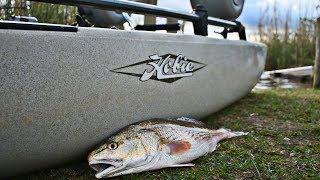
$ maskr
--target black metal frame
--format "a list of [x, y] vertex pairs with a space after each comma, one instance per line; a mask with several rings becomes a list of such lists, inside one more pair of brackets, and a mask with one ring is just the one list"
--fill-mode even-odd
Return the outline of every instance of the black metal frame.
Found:
[[245, 28], [240, 22], [236, 21], [229, 21], [211, 17], [208, 17], [207, 12], [204, 7], [200, 5], [195, 9], [195, 13], [182, 12], [166, 8], [153, 5], [135, 2], [130, 1], [116, 0], [118, 1], [110, 0], [30, 0], [33, 1], [44, 2], [48, 3], [68, 5], [75, 6], [90, 6], [96, 8], [108, 10], [116, 10], [135, 13], [169, 17], [190, 21], [193, 23], [194, 29], [196, 35], [208, 36], [207, 29], [208, 24], [218, 26], [224, 27], [227, 33], [232, 32], [238, 32], [241, 40], [246, 40], [245, 33]]
[[159, 30], [176, 31], [180, 30], [181, 28], [180, 24], [179, 23], [175, 23], [173, 24], [165, 24], [147, 25], [149, 24], [145, 25], [139, 25], [135, 26], [135, 30], [153, 31]]
[[11, 21], [0, 21], [0, 29], [9, 29], [28, 30], [32, 30], [51, 31], [57, 31], [72, 32], [76, 32], [78, 31], [78, 27], [74, 26], [64, 25], [53, 24], [39, 23], [29, 22]]

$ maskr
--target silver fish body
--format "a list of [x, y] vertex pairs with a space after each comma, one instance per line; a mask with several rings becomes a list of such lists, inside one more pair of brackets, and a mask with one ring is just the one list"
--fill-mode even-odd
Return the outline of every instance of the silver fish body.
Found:
[[225, 129], [211, 130], [207, 128], [199, 121], [186, 118], [177, 120], [156, 119], [144, 121], [129, 126], [123, 129], [118, 133], [110, 137], [100, 146], [89, 154], [88, 159], [90, 166], [97, 171], [96, 178], [110, 177], [159, 169], [167, 167], [179, 167], [194, 166], [193, 164], [187, 163], [204, 155], [212, 152], [216, 149], [218, 142], [224, 139], [245, 135], [248, 133], [240, 132], [233, 132]]

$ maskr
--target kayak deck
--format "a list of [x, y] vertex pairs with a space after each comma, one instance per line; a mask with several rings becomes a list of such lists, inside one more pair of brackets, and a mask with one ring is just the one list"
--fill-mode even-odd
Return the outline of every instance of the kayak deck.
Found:
[[[127, 125], [139, 121], [152, 118], [171, 118], [183, 116], [197, 118], [202, 118], [227, 106], [247, 94], [257, 82], [264, 68], [266, 53], [266, 47], [262, 44], [239, 41], [221, 40], [201, 36], [166, 34], [137, 31], [126, 31], [79, 27], [77, 32], [32, 31], [26, 30], [0, 30], [0, 76], [1, 80], [0, 93], [0, 125], [2, 129], [0, 133], [1, 140], [0, 153], [0, 176], [8, 176], [86, 157], [92, 147], [107, 136]], [[144, 73], [154, 71], [148, 79], [140, 80]], [[173, 72], [173, 65], [180, 54], [181, 58], [175, 67], [178, 72]], [[181, 70], [183, 62], [185, 68]], [[164, 77], [160, 75], [170, 75]]]

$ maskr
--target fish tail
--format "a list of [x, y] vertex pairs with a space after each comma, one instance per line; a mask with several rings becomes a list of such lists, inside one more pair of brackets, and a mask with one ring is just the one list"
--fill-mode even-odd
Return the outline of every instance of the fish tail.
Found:
[[240, 136], [247, 135], [248, 133], [249, 132], [236, 131], [232, 131], [229, 129], [219, 128], [221, 129], [215, 130], [213, 131], [212, 134], [218, 141], [225, 139], [227, 139]]

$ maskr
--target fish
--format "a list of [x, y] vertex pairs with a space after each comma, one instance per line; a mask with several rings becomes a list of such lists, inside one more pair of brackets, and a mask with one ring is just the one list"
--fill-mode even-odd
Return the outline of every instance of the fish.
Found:
[[217, 130], [213, 130], [206, 127], [205, 124], [194, 119], [182, 117], [174, 120], [164, 119], [152, 119], [139, 122], [128, 126], [106, 139], [88, 155], [88, 162], [90, 167], [96, 171], [95, 178], [104, 178], [155, 170], [172, 167], [190, 167], [195, 166], [191, 161], [214, 151], [218, 147], [218, 142], [222, 140], [239, 136], [247, 135], [247, 132], [233, 131], [227, 129], [221, 128]]

